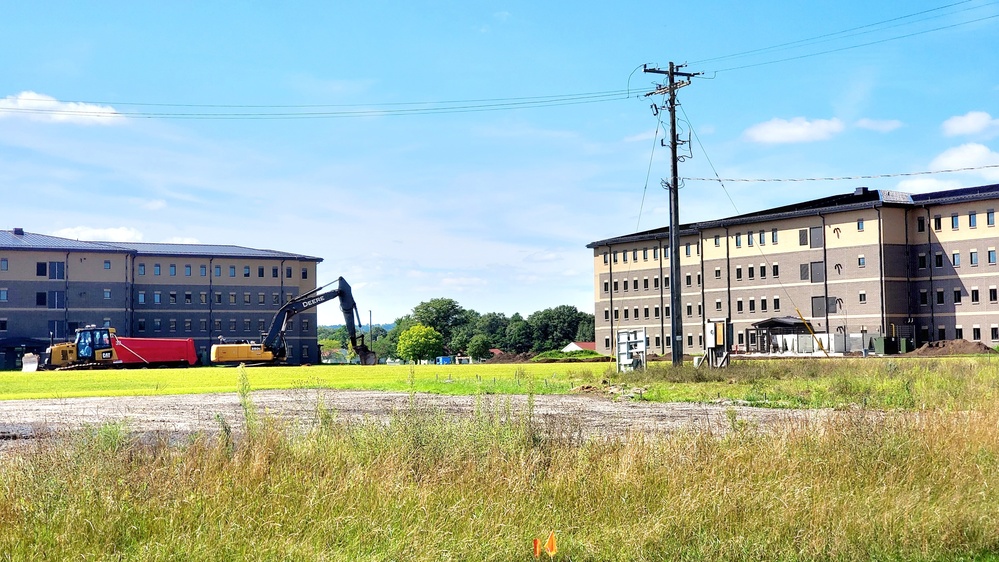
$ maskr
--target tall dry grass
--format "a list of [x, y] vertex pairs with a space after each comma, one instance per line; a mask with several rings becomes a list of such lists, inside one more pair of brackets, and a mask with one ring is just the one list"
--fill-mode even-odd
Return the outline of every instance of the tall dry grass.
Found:
[[[530, 407], [515, 412], [505, 400], [481, 398], [474, 416], [463, 418], [421, 408], [417, 400], [388, 423], [342, 421], [319, 400], [310, 431], [293, 430], [261, 415], [244, 435], [233, 435], [222, 424], [217, 435], [195, 435], [177, 445], [163, 436], [133, 437], [122, 424], [89, 428], [0, 458], [0, 560], [496, 560], [529, 559], [531, 539], [556, 531], [560, 560], [943, 560], [991, 556], [999, 551], [999, 407], [960, 413], [938, 410], [915, 413], [843, 412], [821, 425], [790, 423], [765, 433], [733, 418], [733, 431], [722, 437], [699, 431], [584, 440], [577, 424], [539, 418]], [[247, 418], [258, 415], [247, 400]]]

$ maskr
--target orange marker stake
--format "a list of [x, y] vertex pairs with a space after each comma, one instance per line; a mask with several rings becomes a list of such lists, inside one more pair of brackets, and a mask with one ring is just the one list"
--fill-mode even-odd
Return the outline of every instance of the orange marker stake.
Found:
[[541, 541], [537, 538], [533, 538], [533, 553], [535, 558], [538, 559], [541, 553]]
[[545, 544], [545, 549], [551, 560], [557, 552], [556, 538], [555, 537], [554, 531], [551, 531], [549, 536]]

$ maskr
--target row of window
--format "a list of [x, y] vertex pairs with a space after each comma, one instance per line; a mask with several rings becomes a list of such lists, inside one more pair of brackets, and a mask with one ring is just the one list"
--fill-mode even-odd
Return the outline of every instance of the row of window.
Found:
[[[155, 262], [152, 266], [152, 275], [159, 276], [162, 274], [162, 269], [161, 264]], [[139, 263], [137, 267], [137, 274], [144, 277], [147, 273], [147, 268], [145, 263]], [[203, 264], [198, 266], [199, 276], [204, 277], [208, 276], [208, 265]], [[228, 275], [231, 279], [237, 277], [237, 266], [233, 265], [228, 265]], [[177, 276], [178, 269], [176, 264], [168, 264], [168, 272], [169, 276]], [[184, 276], [188, 277], [192, 276], [193, 268], [190, 264], [183, 265]], [[245, 279], [251, 277], [251, 266], [243, 266], [242, 275]], [[216, 278], [222, 277], [222, 265], [215, 265], [213, 273]], [[271, 269], [271, 278], [278, 278], [280, 274], [280, 268], [274, 265]], [[265, 277], [265, 266], [258, 266], [257, 271], [257, 277], [261, 278]], [[293, 268], [289, 266], [285, 268], [285, 278], [292, 278], [293, 272]], [[308, 267], [301, 267], [301, 279], [308, 279]]]
[[[36, 262], [36, 276], [51, 279], [65, 279], [65, 271], [66, 267], [65, 262], [54, 262]], [[0, 271], [9, 271], [9, 262], [8, 258], [0, 258]], [[106, 271], [111, 269], [111, 260], [104, 260], [103, 267]]]
[[[161, 290], [152, 292], [152, 304], [161, 304], [163, 303]], [[137, 295], [137, 300], [138, 304], [148, 304], [147, 291], [139, 291]], [[178, 304], [178, 292], [167, 292], [168, 304]], [[257, 293], [257, 305], [267, 305], [266, 293]], [[183, 294], [184, 304], [193, 304], [193, 292], [186, 292]], [[214, 304], [223, 304], [223, 298], [224, 294], [221, 292], [214, 292]], [[200, 292], [198, 304], [208, 304], [208, 292]], [[237, 292], [230, 292], [228, 295], [228, 302], [233, 305], [237, 304]], [[252, 293], [243, 292], [243, 304], [252, 304]], [[274, 305], [278, 305], [281, 303], [279, 293], [272, 293], [270, 301]], [[288, 302], [295, 296], [289, 293], [286, 297]], [[106, 298], [110, 298], [108, 291], [106, 289]]]
[[[611, 262], [618, 263], [620, 255], [622, 263], [628, 263], [630, 254], [632, 262], [638, 262], [640, 251], [642, 256], [642, 261], [648, 261], [651, 254], [653, 262], [659, 260], [659, 246], [651, 247], [651, 253], [648, 248], [638, 249], [608, 252], [603, 252], [603, 262], [605, 265]], [[699, 254], [699, 248], [697, 243], [685, 243], [683, 250], [686, 257]], [[669, 258], [669, 247], [662, 247], [662, 256], [664, 260]]]
[[[957, 305], [963, 303], [964, 290], [959, 287], [955, 287], [952, 292], [952, 304]], [[980, 290], [976, 287], [972, 287], [968, 293], [972, 304], [976, 304], [980, 303]], [[999, 302], [999, 292], [995, 286], [989, 286], [988, 293], [989, 302], [994, 303]], [[946, 290], [937, 288], [935, 301], [937, 305], [942, 305], [947, 304], [945, 298]], [[919, 296], [920, 306], [929, 306], [929, 292], [925, 289], [922, 289]]]
[[[754, 246], [754, 235], [758, 241], [759, 246], [766, 246], [767, 232], [764, 230], [760, 230], [756, 233], [749, 231], [746, 234], [746, 242], [749, 247]], [[741, 248], [743, 241], [743, 234], [737, 231], [733, 236], [735, 248]], [[778, 245], [778, 229], [774, 228], [770, 232], [770, 240], [773, 245]], [[720, 247], [721, 239], [721, 235], [714, 235], [714, 247]]]
[[[977, 211], [969, 211], [966, 216], [967, 218], [967, 227], [973, 229], [978, 227], [978, 215]], [[961, 214], [956, 212], [951, 214], [950, 219], [951, 230], [960, 230]], [[986, 216], [986, 226], [991, 227], [995, 227], [995, 213], [994, 209], [988, 209], [985, 214]], [[933, 216], [933, 229], [938, 232], [942, 230], [943, 216], [939, 214]], [[917, 216], [917, 232], [925, 232], [926, 228], [926, 217], [922, 216]]]
[[[979, 265], [979, 251], [974, 249], [969, 251], [968, 256], [968, 261], [970, 266], [975, 267]], [[961, 251], [952, 251], [949, 264], [956, 268], [961, 266]], [[992, 265], [997, 265], [997, 252], [995, 248], [989, 248], [987, 251], [987, 264]], [[917, 256], [917, 269], [927, 269], [927, 253], [919, 253]], [[943, 252], [936, 252], [934, 256], [934, 268], [942, 268], [944, 265], [944, 256]]]
[[[167, 319], [165, 323], [168, 332], [178, 332], [178, 325], [182, 326], [184, 332], [192, 332], [194, 323], [193, 319], [183, 319], [180, 325], [177, 319]], [[153, 318], [149, 327], [153, 331], [163, 331], [164, 321], [159, 318]], [[140, 317], [137, 321], [137, 332], [147, 332], [147, 320]], [[208, 319], [198, 319], [198, 332], [208, 332]], [[250, 319], [243, 319], [241, 329], [245, 332], [250, 332], [254, 321]], [[263, 332], [266, 328], [268, 319], [256, 319], [257, 332]], [[213, 328], [215, 332], [221, 332], [223, 328], [223, 319], [213, 319]], [[236, 332], [238, 324], [236, 319], [228, 319], [228, 332]], [[303, 318], [301, 322], [301, 330], [307, 332], [310, 326], [308, 318]], [[285, 327], [286, 331], [290, 332], [294, 330], [294, 320], [288, 320]]]

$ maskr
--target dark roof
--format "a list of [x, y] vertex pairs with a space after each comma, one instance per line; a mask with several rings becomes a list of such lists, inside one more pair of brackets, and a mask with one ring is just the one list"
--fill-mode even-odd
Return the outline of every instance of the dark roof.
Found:
[[104, 244], [132, 251], [140, 255], [211, 256], [241, 258], [276, 258], [322, 262], [322, 258], [265, 249], [259, 249], [230, 245], [191, 244], [152, 243], [130, 242], [104, 242]]
[[[871, 190], [865, 187], [858, 187], [851, 193], [836, 195], [725, 218], [680, 225], [680, 236], [697, 234], [702, 230], [756, 222], [812, 215], [822, 212], [839, 212], [865, 208], [889, 206], [894, 207], [905, 207], [946, 204], [999, 197], [999, 184], [921, 194], [913, 194], [889, 190]], [[614, 244], [637, 242], [647, 240], [668, 239], [668, 226], [660, 228], [601, 240], [588, 244], [587, 249]]]
[[229, 245], [152, 243], [130, 242], [99, 242], [75, 240], [27, 232], [22, 229], [0, 230], [0, 249], [80, 251], [117, 253], [131, 253], [143, 255], [204, 256], [242, 258], [273, 258], [322, 262], [322, 258], [264, 249], [258, 249]]
[[774, 317], [753, 323], [752, 326], [759, 329], [790, 331], [794, 333], [809, 333], [809, 324], [800, 318], [795, 316], [785, 316], [783, 317]]
[[75, 240], [27, 232], [20, 229], [13, 230], [0, 230], [0, 248], [4, 249], [27, 250], [63, 250], [109, 252], [119, 252], [123, 250], [100, 243]]

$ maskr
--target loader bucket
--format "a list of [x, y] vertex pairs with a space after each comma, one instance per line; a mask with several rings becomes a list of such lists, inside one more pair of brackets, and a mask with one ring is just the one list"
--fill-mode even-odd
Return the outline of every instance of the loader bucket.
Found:
[[38, 370], [39, 362], [39, 356], [35, 354], [27, 353], [22, 356], [22, 372], [35, 372]]
[[359, 345], [354, 349], [361, 365], [377, 365], [377, 356], [374, 352], [370, 350], [364, 345]]

